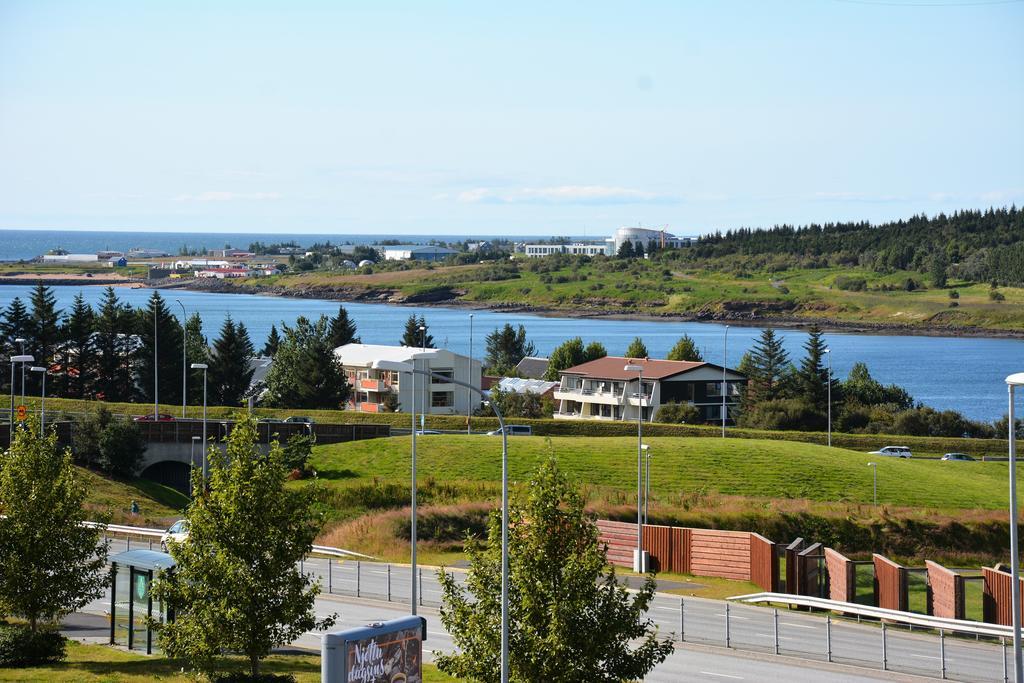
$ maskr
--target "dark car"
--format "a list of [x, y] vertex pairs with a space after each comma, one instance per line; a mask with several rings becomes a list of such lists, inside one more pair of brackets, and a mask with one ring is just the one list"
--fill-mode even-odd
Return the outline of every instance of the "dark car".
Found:
[[147, 414], [134, 417], [134, 421], [139, 422], [166, 422], [175, 421], [175, 418], [171, 415], [162, 413], [155, 416], [152, 414]]
[[946, 461], [970, 461], [972, 462], [976, 460], [972, 456], [962, 453], [955, 452], [953, 453], [947, 453], [942, 456], [941, 460]]
[[314, 420], [312, 418], [305, 416], [290, 416], [284, 420], [285, 423], [294, 424], [305, 424], [310, 425], [314, 424]]

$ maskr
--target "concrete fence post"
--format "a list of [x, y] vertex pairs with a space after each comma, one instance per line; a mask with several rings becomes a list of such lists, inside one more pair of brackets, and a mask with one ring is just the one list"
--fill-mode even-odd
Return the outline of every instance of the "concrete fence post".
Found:
[[730, 629], [730, 603], [726, 602], [725, 605], [725, 639], [726, 647], [729, 648], [731, 647]]
[[356, 564], [356, 598], [360, 597], [361, 575], [361, 563], [357, 559]]
[[680, 607], [680, 642], [685, 642], [685, 605], [684, 598], [680, 598], [679, 609]]
[[389, 603], [392, 599], [391, 590], [391, 565], [389, 562], [387, 565], [387, 600]]
[[939, 632], [940, 664], [941, 679], [946, 680], [946, 669], [945, 646], [945, 641], [944, 630], [940, 629]]
[[424, 605], [423, 604], [423, 571], [420, 567], [418, 571], [419, 572], [418, 581], [419, 588], [418, 593], [418, 601], [420, 606]]
[[774, 630], [774, 652], [777, 656], [780, 650], [779, 645], [779, 621], [778, 608], [774, 608], [773, 614]]
[[826, 614], [826, 647], [827, 661], [831, 663], [832, 661], [832, 649], [831, 628], [832, 624], [831, 619], [831, 614]]
[[882, 635], [882, 665], [883, 671], [887, 671], [887, 656], [886, 645], [887, 625], [883, 620], [881, 633]]
[[126, 537], [126, 552], [131, 550], [129, 549], [131, 549], [130, 543], [131, 539], [130, 535]]
[[332, 569], [332, 558], [328, 558], [328, 592], [329, 594], [333, 593], [333, 589], [332, 578], [333, 574]]
[[1008, 672], [1006, 652], [1006, 642], [1004, 637], [1001, 637], [1000, 640], [1002, 656], [1002, 661], [1003, 679], [1003, 683], [1008, 683]]

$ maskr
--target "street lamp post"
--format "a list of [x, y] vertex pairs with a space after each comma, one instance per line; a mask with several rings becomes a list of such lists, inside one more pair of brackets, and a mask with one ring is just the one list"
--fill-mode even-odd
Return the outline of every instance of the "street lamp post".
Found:
[[157, 313], [157, 308], [154, 301], [153, 308], [153, 321], [154, 343], [153, 359], [154, 365], [154, 421], [159, 421], [158, 385], [158, 336]]
[[182, 419], [185, 419], [186, 415], [187, 385], [187, 371], [188, 369], [186, 357], [187, 350], [186, 339], [186, 312], [184, 306], [181, 301], [176, 299], [176, 303], [181, 307], [182, 313], [182, 320], [181, 324], [182, 330], [182, 361], [183, 365], [182, 380]]
[[873, 468], [873, 503], [876, 508], [877, 506], [877, 463], [873, 462], [870, 462], [866, 464]]
[[194, 449], [197, 441], [200, 441], [202, 437], [196, 436], [191, 436], [190, 455], [190, 477], [192, 471], [195, 467], [194, 456]]
[[[508, 593], [508, 528], [509, 524], [508, 503], [508, 463], [507, 432], [503, 418], [497, 405], [493, 401], [490, 404], [499, 422], [502, 436], [502, 543], [501, 592], [501, 654], [500, 659], [501, 683], [508, 683], [509, 677], [508, 652], [509, 642]], [[421, 375], [468, 388], [483, 398], [483, 391], [467, 382], [463, 382], [454, 378], [449, 378], [427, 370], [419, 370], [409, 363], [384, 360], [377, 360], [372, 363], [373, 368]], [[415, 552], [416, 545], [415, 526], [411, 528], [412, 536], [412, 547]], [[414, 567], [412, 577], [414, 596], [416, 587], [416, 572]], [[415, 497], [415, 485], [412, 490]]]
[[1014, 411], [1015, 387], [1024, 386], [1024, 372], [1009, 375], [1005, 380], [1008, 386], [1009, 404], [1008, 408], [1009, 480], [1010, 518], [1011, 590], [1014, 663], [1014, 679], [1016, 683], [1024, 683], [1024, 662], [1021, 649], [1021, 602], [1019, 572], [1018, 539], [1018, 524], [1015, 465], [1016, 451], [1016, 429]]
[[643, 499], [642, 495], [643, 475], [642, 413], [643, 403], [643, 391], [642, 380], [643, 366], [636, 363], [631, 363], [624, 366], [624, 372], [636, 372], [638, 384], [637, 451], [637, 546], [634, 552], [633, 570], [638, 573], [645, 573], [647, 568], [642, 542], [643, 514]]
[[648, 524], [650, 481], [650, 461], [651, 455], [650, 450], [650, 446], [646, 444], [642, 446], [644, 452], [645, 466], [645, 483], [643, 512], [644, 524]]
[[10, 359], [11, 363], [11, 388], [10, 411], [10, 444], [13, 444], [13, 433], [15, 418], [15, 363], [21, 363], [23, 368], [25, 362], [34, 362], [34, 356], [22, 354], [20, 355], [12, 355]]
[[727, 388], [727, 360], [728, 338], [729, 325], [725, 325], [725, 329], [723, 349], [722, 384], [722, 409], [721, 422], [722, 438], [726, 437], [726, 430], [727, 408], [726, 404]]
[[832, 418], [832, 391], [832, 375], [831, 352], [829, 347], [823, 350], [827, 357], [827, 371], [828, 375], [827, 384], [827, 416], [828, 429], [827, 444], [830, 448], [832, 444], [831, 434]]
[[[21, 405], [25, 405], [25, 367], [24, 360], [21, 364]], [[21, 355], [26, 356], [25, 346], [27, 339], [22, 337], [17, 337], [15, 342], [20, 344]], [[26, 362], [34, 362], [34, 356], [33, 359]]]
[[204, 482], [208, 476], [207, 458], [207, 376], [208, 364], [200, 363], [192, 363], [190, 369], [201, 369], [203, 372], [203, 427], [202, 440], [203, 444], [202, 459], [202, 471]]
[[45, 434], [45, 420], [46, 376], [46, 368], [41, 366], [32, 366], [29, 368], [31, 372], [37, 372], [42, 374], [41, 404], [40, 415], [40, 434]]
[[[470, 312], [469, 317], [470, 328], [469, 339], [469, 378], [471, 381], [473, 370], [473, 328], [474, 314]], [[471, 434], [471, 424], [472, 408], [471, 391], [467, 389], [466, 393], [467, 399], [467, 434]]]

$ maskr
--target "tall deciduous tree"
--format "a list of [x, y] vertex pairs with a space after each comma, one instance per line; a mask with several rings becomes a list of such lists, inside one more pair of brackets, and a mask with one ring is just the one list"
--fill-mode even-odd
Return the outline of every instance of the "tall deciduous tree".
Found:
[[607, 350], [601, 342], [593, 341], [588, 344], [584, 350], [582, 362], [586, 362], [607, 356]]
[[255, 352], [247, 331], [243, 323], [235, 323], [229, 315], [222, 325], [219, 336], [214, 342], [209, 364], [208, 381], [209, 402], [215, 405], [238, 406], [249, 388], [254, 371], [251, 362]]
[[671, 349], [667, 357], [668, 360], [679, 361], [702, 362], [704, 359], [696, 345], [696, 343], [688, 334], [684, 334]]
[[940, 248], [935, 251], [930, 260], [929, 267], [930, 278], [934, 287], [939, 288], [944, 288], [947, 284], [947, 273], [949, 266], [949, 261], [947, 257], [945, 249]]
[[95, 322], [96, 329], [97, 371], [95, 386], [96, 393], [102, 396], [104, 400], [117, 402], [131, 400], [133, 386], [132, 367], [132, 354], [137, 344], [135, 317], [133, 312], [118, 299], [113, 287], [106, 287]]
[[13, 444], [0, 461], [0, 508], [4, 515], [0, 519], [0, 612], [24, 618], [34, 632], [41, 622], [57, 620], [102, 596], [108, 577], [106, 569], [107, 545], [99, 540], [99, 529], [83, 526], [86, 516], [83, 505], [86, 495], [85, 485], [77, 478], [70, 451], [58, 449], [56, 432], [40, 435], [38, 422], [31, 420], [27, 429], [16, 430]]
[[640, 359], [645, 359], [649, 357], [649, 354], [647, 348], [640, 337], [635, 337], [626, 350], [625, 354], [627, 358]]
[[87, 398], [92, 396], [92, 388], [95, 381], [98, 361], [94, 336], [95, 315], [92, 309], [85, 301], [83, 295], [80, 293], [75, 296], [70, 313], [66, 316], [62, 330], [63, 343], [61, 385], [63, 395], [73, 398]]
[[219, 655], [224, 651], [239, 652], [248, 659], [251, 676], [259, 675], [261, 662], [273, 648], [288, 644], [307, 631], [331, 627], [335, 618], [317, 620], [312, 607], [320, 585], [298, 569], [298, 563], [310, 550], [325, 520], [320, 505], [320, 489], [314, 484], [298, 488], [285, 487], [289, 473], [281, 446], [274, 444], [266, 456], [256, 448], [257, 426], [253, 417], [240, 417], [226, 442], [226, 453], [212, 447], [209, 452], [209, 482], [204, 482], [201, 473], [194, 473], [192, 481], [194, 500], [185, 513], [189, 524], [189, 538], [181, 543], [169, 541], [169, 551], [177, 562], [175, 572], [162, 574], [154, 586], [154, 595], [178, 612], [176, 620], [161, 626], [159, 637], [166, 654], [185, 659], [202, 672], [215, 672]]
[[543, 379], [550, 381], [558, 381], [560, 371], [607, 355], [605, 348], [600, 342], [592, 342], [584, 347], [581, 337], [574, 337], [562, 343], [551, 353], [548, 368]]
[[343, 304], [339, 309], [337, 315], [330, 320], [330, 334], [331, 342], [335, 348], [352, 343], [359, 343], [360, 339], [357, 335], [357, 328], [355, 322], [350, 317]]
[[137, 323], [141, 343], [137, 353], [137, 383], [142, 400], [151, 402], [154, 398], [155, 381], [159, 388], [159, 398], [162, 403], [181, 404], [182, 352], [183, 335], [178, 321], [169, 309], [159, 291], [154, 291], [148, 302], [147, 308], [138, 312]]
[[[567, 480], [552, 457], [543, 464], [527, 487], [521, 490], [509, 510], [509, 565], [510, 679], [514, 681], [609, 681], [640, 680], [673, 651], [672, 638], [659, 638], [653, 622], [646, 616], [656, 586], [650, 575], [635, 594], [629, 593], [608, 564], [605, 550], [600, 544], [596, 526], [584, 511], [584, 499], [577, 486]], [[441, 619], [459, 650], [437, 657], [438, 668], [457, 677], [489, 682], [499, 680], [500, 658], [501, 514], [497, 511], [491, 514], [487, 541], [467, 545], [470, 564], [465, 588], [448, 572], [441, 573], [443, 596]]]
[[267, 377], [268, 405], [293, 408], [315, 408], [338, 409], [348, 398], [350, 389], [329, 337], [329, 321], [324, 315], [314, 324], [301, 315], [296, 321], [294, 328], [284, 325], [284, 337], [274, 357], [274, 362]]
[[[433, 337], [430, 333], [424, 317], [417, 317], [412, 314], [406, 322], [401, 340], [399, 345], [410, 347], [435, 348]], [[422, 332], [421, 327], [425, 328]]]
[[486, 350], [485, 364], [492, 374], [506, 374], [512, 371], [519, 362], [526, 356], [532, 356], [536, 354], [536, 348], [534, 344], [527, 340], [525, 326], [519, 325], [517, 329], [507, 322], [503, 327], [497, 328], [486, 337], [485, 346]]

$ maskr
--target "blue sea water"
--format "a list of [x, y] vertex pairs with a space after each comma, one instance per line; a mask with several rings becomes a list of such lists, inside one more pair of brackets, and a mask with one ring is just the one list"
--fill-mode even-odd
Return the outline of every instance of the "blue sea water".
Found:
[[[1007, 413], [1007, 392], [1004, 378], [1010, 373], [1024, 371], [1024, 341], [1005, 339], [827, 333], [835, 376], [844, 378], [855, 362], [865, 362], [878, 380], [903, 386], [919, 401], [939, 409], [956, 409], [972, 419], [991, 421]], [[642, 320], [582, 319], [527, 314], [474, 311], [472, 321], [473, 355], [482, 356], [486, 335], [505, 322], [525, 325], [528, 338], [536, 344], [538, 353], [545, 355], [564, 340], [577, 335], [602, 342], [612, 355], [622, 355], [633, 337], [642, 337], [652, 357], [663, 357], [684, 332], [694, 338], [708, 362], [721, 363], [726, 352], [728, 364], [735, 365], [760, 333], [761, 328], [731, 326], [726, 350], [725, 325]], [[227, 316], [245, 323], [256, 345], [261, 347], [272, 324], [291, 323], [299, 316], [335, 315], [340, 303], [333, 301], [250, 295], [164, 290], [173, 312], [180, 316], [179, 300], [189, 314], [199, 312], [204, 322], [204, 332], [212, 338]], [[424, 316], [436, 343], [460, 353], [470, 352], [470, 311], [462, 309], [347, 303], [346, 307], [356, 323], [364, 343], [397, 344], [408, 315]], [[54, 287], [59, 306], [66, 309], [80, 290], [90, 304], [97, 304], [103, 293], [103, 287]], [[800, 359], [806, 333], [790, 330], [779, 331], [793, 360]], [[27, 301], [31, 288], [27, 285], [4, 285], [0, 287], [0, 306], [6, 307], [16, 295]], [[134, 306], [143, 307], [153, 290], [117, 288], [118, 297]]]

